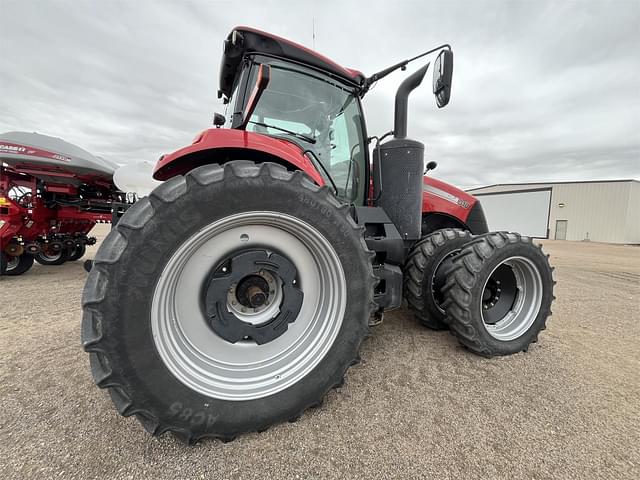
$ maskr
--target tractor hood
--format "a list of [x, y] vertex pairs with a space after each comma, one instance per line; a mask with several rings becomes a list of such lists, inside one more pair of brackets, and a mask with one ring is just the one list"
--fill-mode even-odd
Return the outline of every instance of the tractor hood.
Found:
[[452, 204], [464, 209], [468, 209], [478, 200], [470, 194], [452, 185], [430, 176], [423, 176], [423, 194], [440, 198]]
[[423, 215], [436, 213], [463, 222], [465, 227], [474, 234], [482, 234], [488, 232], [488, 227], [484, 213], [479, 200], [472, 195], [457, 188], [449, 184], [436, 179], [430, 176], [423, 176], [423, 200], [422, 209]]

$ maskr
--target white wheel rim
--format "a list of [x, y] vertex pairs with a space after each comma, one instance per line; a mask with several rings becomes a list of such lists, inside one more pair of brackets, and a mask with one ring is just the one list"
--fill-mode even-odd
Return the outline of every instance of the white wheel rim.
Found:
[[542, 278], [537, 268], [530, 259], [519, 256], [513, 256], [501, 262], [492, 271], [484, 285], [483, 290], [487, 288], [487, 283], [495, 271], [502, 265], [507, 265], [511, 268], [515, 278], [517, 291], [515, 300], [509, 311], [498, 322], [491, 324], [485, 322], [483, 307], [480, 304], [480, 310], [485, 328], [492, 337], [502, 341], [509, 341], [519, 338], [527, 332], [537, 317], [542, 304], [543, 286]]
[[[248, 212], [225, 217], [203, 228], [185, 241], [169, 259], [155, 287], [151, 311], [151, 323], [154, 342], [162, 360], [175, 377], [191, 389], [214, 398], [237, 401], [263, 398], [281, 391], [300, 381], [324, 358], [333, 344], [342, 325], [347, 300], [345, 275], [340, 261], [333, 247], [318, 230], [297, 218], [277, 212]], [[234, 251], [255, 247], [275, 251], [287, 257], [296, 267], [304, 297], [297, 320], [289, 324], [286, 332], [271, 342], [259, 345], [252, 341], [242, 341], [232, 344], [219, 337], [208, 324], [202, 300], [203, 287], [213, 267]]]

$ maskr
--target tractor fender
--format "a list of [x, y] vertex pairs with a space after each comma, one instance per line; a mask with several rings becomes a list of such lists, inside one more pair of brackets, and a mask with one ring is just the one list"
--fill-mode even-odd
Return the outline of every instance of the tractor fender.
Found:
[[177, 175], [181, 175], [199, 166], [214, 163], [222, 164], [228, 161], [242, 159], [257, 161], [271, 161], [282, 165], [291, 170], [301, 170], [311, 177], [319, 185], [324, 185], [324, 181], [315, 166], [301, 147], [287, 140], [276, 138], [258, 133], [241, 130], [221, 128], [211, 128], [203, 131], [197, 135], [192, 144], [161, 157], [154, 168], [153, 178], [157, 180], [167, 180]]
[[429, 176], [423, 176], [423, 200], [422, 205], [423, 227], [425, 219], [430, 219], [436, 228], [458, 227], [467, 229], [476, 235], [488, 232], [488, 227], [479, 200], [472, 195], [461, 190], [445, 182]]

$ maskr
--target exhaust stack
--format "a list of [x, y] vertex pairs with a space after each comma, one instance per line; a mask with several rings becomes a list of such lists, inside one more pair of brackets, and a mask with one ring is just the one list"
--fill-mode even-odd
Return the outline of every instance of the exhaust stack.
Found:
[[420, 85], [430, 65], [428, 62], [426, 65], [415, 72], [404, 80], [398, 88], [395, 98], [394, 131], [394, 137], [396, 138], [403, 139], [407, 137], [408, 107], [408, 98], [410, 93]]
[[420, 142], [407, 138], [407, 122], [408, 100], [409, 94], [420, 85], [428, 69], [429, 63], [405, 79], [398, 89], [395, 99], [395, 111], [394, 138], [380, 145], [374, 150], [373, 161], [373, 177], [375, 205], [383, 208], [398, 230], [400, 236], [410, 244], [421, 237], [422, 200], [422, 181], [424, 169], [424, 145]]

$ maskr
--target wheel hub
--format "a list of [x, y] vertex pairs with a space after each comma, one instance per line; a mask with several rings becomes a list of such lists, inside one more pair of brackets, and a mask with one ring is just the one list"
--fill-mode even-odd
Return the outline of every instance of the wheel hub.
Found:
[[490, 324], [494, 324], [503, 318], [511, 309], [514, 303], [517, 292], [517, 286], [516, 279], [511, 268], [508, 265], [504, 264], [496, 269], [488, 280], [483, 292], [482, 305], [485, 323]]
[[24, 250], [23, 246], [17, 243], [11, 243], [5, 247], [5, 253], [10, 256], [13, 257], [17, 257], [21, 255], [24, 251]]
[[[263, 306], [268, 305], [268, 300], [269, 294], [275, 292], [269, 288], [269, 283], [275, 282], [269, 273], [262, 271], [257, 274], [252, 274], [242, 279], [235, 290], [235, 296], [240, 305], [256, 310]], [[268, 280], [264, 278], [265, 276]]]
[[205, 290], [205, 309], [211, 327], [218, 336], [231, 343], [235, 343], [241, 340], [252, 340], [260, 345], [273, 341], [287, 331], [289, 323], [293, 323], [298, 316], [303, 299], [303, 294], [296, 284], [297, 271], [293, 263], [283, 256], [263, 249], [249, 249], [235, 254], [214, 267]]

